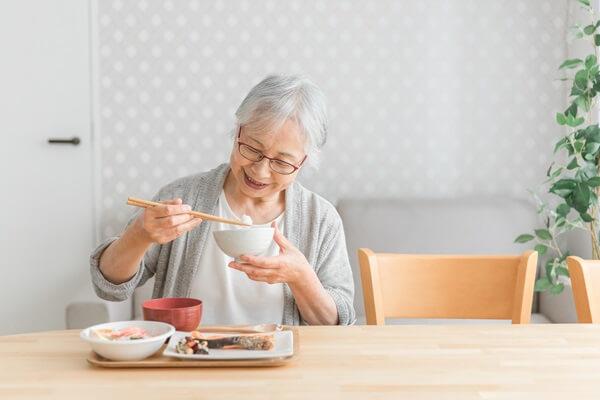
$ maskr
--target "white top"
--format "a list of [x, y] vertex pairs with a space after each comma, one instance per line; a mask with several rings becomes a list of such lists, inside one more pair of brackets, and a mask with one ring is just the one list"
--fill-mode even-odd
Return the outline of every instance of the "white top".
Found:
[[[211, 224], [205, 246], [200, 257], [200, 264], [193, 282], [190, 296], [204, 301], [200, 325], [230, 324], [282, 323], [284, 300], [283, 284], [271, 284], [251, 280], [246, 274], [227, 266], [233, 259], [222, 252], [217, 245], [212, 232], [216, 230], [233, 229], [252, 229], [247, 227], [216, 222], [206, 221]], [[230, 207], [222, 190], [216, 205], [216, 216], [234, 220], [241, 220]], [[274, 256], [279, 254], [279, 247], [274, 240], [270, 246], [261, 256]], [[284, 212], [275, 219], [279, 230], [283, 231]], [[270, 227], [271, 223], [259, 225], [253, 227]]]

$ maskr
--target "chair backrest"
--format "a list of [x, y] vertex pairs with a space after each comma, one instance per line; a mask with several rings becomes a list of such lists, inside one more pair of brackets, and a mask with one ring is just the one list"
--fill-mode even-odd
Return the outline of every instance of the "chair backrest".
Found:
[[[448, 198], [408, 198], [404, 196], [395, 198], [371, 198], [353, 197], [340, 199], [337, 208], [342, 219], [355, 287], [355, 307], [358, 323], [365, 324], [365, 314], [358, 253], [359, 248], [370, 248], [378, 252], [408, 254], [519, 254], [531, 248], [531, 243], [514, 243], [514, 238], [539, 224], [539, 215], [535, 214], [536, 205], [527, 200], [511, 198], [501, 194], [492, 196], [463, 196]], [[400, 320], [390, 320], [386, 323], [405, 323]], [[577, 321], [573, 304], [573, 322]], [[537, 297], [534, 293], [534, 305]], [[428, 323], [433, 321], [422, 320]]]
[[453, 318], [476, 319], [511, 319], [513, 324], [529, 323], [531, 311], [537, 262], [537, 251], [527, 251], [520, 255], [423, 255], [376, 253], [369, 249], [361, 248], [359, 252], [359, 258], [367, 324], [372, 325], [385, 325], [385, 318]]
[[577, 316], [579, 323], [600, 323], [600, 261], [583, 260], [582, 258], [574, 256], [569, 256], [567, 260], [570, 277]]

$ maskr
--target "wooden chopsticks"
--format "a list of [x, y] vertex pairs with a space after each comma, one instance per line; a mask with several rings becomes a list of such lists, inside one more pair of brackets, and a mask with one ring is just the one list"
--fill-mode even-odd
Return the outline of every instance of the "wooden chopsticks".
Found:
[[[204, 220], [208, 220], [217, 222], [221, 222], [229, 224], [245, 226], [253, 226], [243, 222], [217, 217], [213, 215], [203, 213], [195, 211], [191, 211], [187, 213], [194, 216], [194, 217], [201, 218]], [[140, 199], [132, 197], [129, 197], [126, 204], [138, 207], [145, 208], [161, 205], [161, 203], [154, 202]]]

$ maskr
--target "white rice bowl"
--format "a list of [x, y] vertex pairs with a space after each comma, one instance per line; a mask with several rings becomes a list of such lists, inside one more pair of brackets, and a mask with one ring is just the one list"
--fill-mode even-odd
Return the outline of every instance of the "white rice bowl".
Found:
[[[149, 357], [158, 351], [169, 337], [175, 332], [175, 328], [171, 325], [166, 323], [154, 321], [120, 321], [100, 324], [89, 327], [80, 332], [80, 337], [91, 345], [93, 351], [104, 358], [115, 361], [137, 361]], [[95, 330], [106, 329], [117, 331], [131, 326], [135, 326], [141, 328], [153, 337], [133, 340], [108, 340], [94, 337], [93, 333]]]

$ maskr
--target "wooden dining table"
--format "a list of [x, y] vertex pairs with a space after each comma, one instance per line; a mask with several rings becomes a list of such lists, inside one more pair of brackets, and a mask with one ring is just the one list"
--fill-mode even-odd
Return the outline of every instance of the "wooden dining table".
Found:
[[288, 364], [276, 367], [166, 368], [105, 368], [92, 365], [86, 361], [90, 351], [89, 344], [80, 339], [78, 330], [53, 331], [4, 336], [0, 337], [0, 399], [48, 398], [157, 399], [319, 399], [375, 399], [379, 398], [438, 399], [600, 399], [600, 325], [576, 324], [539, 324], [525, 325], [470, 324], [466, 325], [415, 325], [324, 327], [298, 327], [299, 344], [297, 356]]

